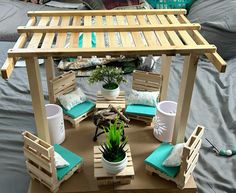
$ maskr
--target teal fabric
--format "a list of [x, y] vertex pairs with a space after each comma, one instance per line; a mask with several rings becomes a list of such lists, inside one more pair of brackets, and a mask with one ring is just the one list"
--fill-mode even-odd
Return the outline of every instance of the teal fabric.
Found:
[[83, 158], [73, 153], [67, 149], [57, 144], [52, 145], [54, 146], [54, 151], [55, 151], [63, 157], [70, 165], [66, 167], [62, 168], [57, 168], [57, 176], [58, 180], [64, 179], [62, 178], [69, 172], [77, 165], [83, 161]]
[[[92, 48], [95, 48], [96, 46], [96, 35], [93, 31], [91, 34]], [[83, 44], [83, 34], [82, 32], [79, 36], [78, 41], [78, 47], [81, 48], [82, 48]]]
[[195, 0], [174, 0], [176, 1], [172, 0], [147, 0], [147, 1], [153, 8], [162, 9], [169, 9], [180, 8], [184, 8], [189, 9], [191, 5]]
[[175, 177], [178, 172], [180, 168], [180, 166], [176, 167], [167, 167], [162, 165], [162, 164], [165, 160], [170, 154], [173, 148], [173, 145], [168, 143], [162, 143], [157, 149], [152, 152], [152, 154], [147, 157], [144, 162], [147, 164], [171, 177]]
[[95, 107], [95, 104], [93, 102], [89, 101], [86, 101], [77, 105], [71, 109], [70, 110], [66, 110], [66, 109], [62, 107], [63, 108], [63, 112], [67, 115], [73, 118], [74, 119], [86, 113], [90, 110]]
[[156, 115], [156, 107], [143, 105], [133, 104], [129, 105], [127, 105], [125, 112], [126, 113], [136, 114], [139, 115], [143, 115], [152, 117]]

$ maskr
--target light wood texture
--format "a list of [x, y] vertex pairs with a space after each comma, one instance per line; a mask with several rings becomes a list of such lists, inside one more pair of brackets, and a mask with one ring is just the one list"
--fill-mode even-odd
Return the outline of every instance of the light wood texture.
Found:
[[[66, 45], [66, 41], [67, 33], [65, 32], [63, 33], [58, 33], [55, 47], [58, 48], [64, 48]], [[68, 16], [64, 16], [66, 17], [62, 17], [61, 20], [62, 20], [61, 22], [61, 26], [68, 26], [70, 21], [70, 17]]]
[[169, 80], [170, 69], [172, 58], [171, 56], [163, 55], [161, 57], [161, 70], [160, 74], [161, 73], [163, 78], [162, 85], [162, 89], [160, 95], [160, 101], [166, 100], [167, 96]]
[[158, 174], [161, 177], [167, 180], [169, 180], [175, 182], [180, 189], [184, 189], [187, 183], [191, 176], [193, 171], [196, 166], [198, 160], [199, 154], [199, 150], [201, 146], [201, 138], [204, 132], [204, 127], [198, 125], [193, 132], [185, 144], [183, 151], [183, 154], [181, 160], [182, 160], [178, 174], [174, 177], [170, 177], [163, 173], [146, 164], [146, 170], [152, 173]]
[[[162, 83], [163, 79], [161, 74], [151, 72], [147, 72], [143, 71], [135, 70], [133, 73], [132, 89], [139, 91], [159, 91], [159, 95], [157, 100], [159, 101], [161, 95], [162, 89]], [[126, 113], [127, 115], [130, 119], [134, 119], [142, 121], [146, 123], [146, 125], [151, 125], [153, 118], [154, 117], [147, 116], [128, 113]]]
[[119, 108], [124, 109], [126, 105], [125, 97], [125, 93], [124, 91], [120, 91], [120, 93], [118, 97], [116, 99], [112, 100], [108, 100], [103, 97], [100, 91], [98, 91], [97, 94], [96, 105], [96, 109], [105, 109], [109, 107], [109, 105], [111, 105], [115, 107], [115, 108]]
[[[105, 141], [105, 136], [101, 135], [97, 140], [97, 142], [93, 142], [92, 139], [94, 135], [95, 125], [91, 120], [86, 119], [80, 123], [79, 129], [71, 129], [71, 127], [66, 127], [66, 139], [62, 145], [73, 152], [83, 157], [85, 161], [83, 170], [80, 174], [75, 174], [68, 180], [59, 187], [62, 193], [82, 193], [89, 192], [97, 193], [109, 193], [113, 191], [117, 192], [142, 193], [196, 193], [196, 185], [193, 178], [191, 176], [186, 185], [184, 190], [178, 189], [174, 183], [166, 180], [156, 175], [150, 176], [145, 171], [144, 159], [152, 152], [156, 149], [159, 143], [153, 136], [153, 128], [146, 126], [140, 122], [133, 121], [129, 124], [129, 128], [125, 128], [125, 133], [128, 138], [128, 142], [131, 148], [132, 158], [135, 174], [134, 178], [130, 184], [122, 185], [117, 184], [109, 186], [98, 186], [97, 181], [94, 177], [94, 169], [93, 148]], [[49, 190], [36, 181], [31, 179], [31, 185], [29, 189], [29, 193], [49, 193]]]
[[[51, 103], [58, 103], [58, 97], [69, 93], [73, 91], [77, 88], [75, 72], [71, 71], [67, 72], [65, 72], [65, 73], [51, 80], [50, 79], [49, 88], [49, 98]], [[95, 109], [93, 108], [79, 117], [73, 118], [65, 114], [64, 115], [64, 119], [67, 120], [72, 123], [73, 127], [76, 128], [78, 127], [80, 122], [93, 114]]]
[[24, 148], [23, 146], [24, 153], [26, 160], [26, 167], [29, 174], [32, 178], [33, 179], [38, 181], [50, 189], [50, 191], [54, 192], [58, 191], [60, 184], [69, 178], [73, 175], [75, 171], [79, 171], [82, 167], [82, 163], [77, 164], [70, 172], [66, 174], [63, 179], [59, 180], [58, 181], [57, 174], [54, 156], [54, 147], [29, 132], [26, 131], [22, 133], [24, 142]]
[[172, 139], [172, 143], [174, 144], [184, 142], [184, 138], [189, 112], [192, 94], [197, 68], [198, 59], [198, 55], [190, 54], [192, 55], [186, 56], [185, 55], [184, 67], [183, 65], [183, 70], [180, 87], [177, 109], [175, 121], [174, 130]]
[[[47, 57], [45, 60], [45, 64], [46, 76], [47, 80], [48, 92], [50, 92], [51, 91], [50, 86], [50, 82], [54, 77], [55, 79], [55, 74], [54, 61], [52, 57]], [[49, 102], [52, 103], [53, 103], [53, 98], [51, 96], [53, 95], [50, 93], [48, 93], [49, 97]]]
[[107, 173], [105, 169], [103, 167], [101, 160], [102, 154], [100, 150], [99, 149], [100, 146], [95, 146], [94, 149], [94, 177], [96, 178], [98, 185], [110, 185], [115, 183], [122, 184], [129, 184], [134, 177], [134, 170], [132, 158], [131, 153], [130, 146], [127, 144], [124, 149], [128, 151], [126, 152], [128, 161], [126, 168], [122, 171], [116, 175], [112, 175]]
[[46, 116], [45, 104], [44, 102], [42, 86], [41, 82], [39, 66], [37, 58], [26, 58], [25, 61], [26, 61], [26, 65], [30, 89], [30, 93], [32, 98], [32, 103], [35, 120], [36, 127], [37, 131], [37, 135], [42, 139], [49, 143], [50, 143], [50, 139], [48, 126], [48, 122]]

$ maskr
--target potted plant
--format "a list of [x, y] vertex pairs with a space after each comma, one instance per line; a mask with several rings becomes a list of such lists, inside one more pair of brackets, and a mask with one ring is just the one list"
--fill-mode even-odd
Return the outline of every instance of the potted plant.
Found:
[[102, 93], [103, 97], [109, 100], [113, 100], [117, 97], [118, 97], [120, 92], [119, 85], [122, 82], [126, 82], [126, 80], [123, 76], [122, 70], [116, 67], [114, 67], [102, 65], [103, 66], [97, 66], [95, 70], [92, 73], [89, 79], [89, 82], [92, 83], [102, 81], [103, 83], [101, 90], [101, 95]]
[[122, 171], [127, 165], [127, 157], [125, 147], [127, 143], [127, 137], [122, 143], [121, 138], [124, 127], [124, 122], [121, 122], [118, 127], [118, 119], [115, 119], [114, 123], [111, 123], [108, 128], [104, 128], [106, 136], [106, 143], [102, 144], [100, 150], [102, 153], [102, 159], [101, 157], [102, 164], [106, 171], [111, 174], [116, 174]]

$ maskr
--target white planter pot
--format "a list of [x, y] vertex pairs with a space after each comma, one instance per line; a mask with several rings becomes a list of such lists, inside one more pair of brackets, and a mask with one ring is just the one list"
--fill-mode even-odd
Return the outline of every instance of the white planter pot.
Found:
[[163, 101], [157, 104], [157, 114], [155, 118], [154, 119], [154, 128], [153, 133], [154, 135], [159, 141], [164, 142], [171, 142], [173, 134], [175, 119], [177, 107], [177, 103], [173, 101]]
[[120, 94], [120, 90], [119, 85], [117, 88], [112, 90], [103, 88], [102, 86], [101, 91], [101, 93], [104, 98], [108, 100], [112, 100], [116, 99], [119, 95]]
[[102, 160], [102, 164], [104, 168], [107, 172], [107, 173], [112, 174], [117, 174], [123, 170], [127, 165], [128, 160], [127, 159], [127, 154], [124, 159], [119, 162], [111, 162], [107, 161], [102, 155], [101, 162]]

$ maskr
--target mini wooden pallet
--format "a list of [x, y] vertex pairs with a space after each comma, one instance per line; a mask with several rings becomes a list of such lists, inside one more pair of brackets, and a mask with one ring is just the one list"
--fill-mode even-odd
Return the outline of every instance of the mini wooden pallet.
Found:
[[40, 139], [34, 135], [26, 131], [22, 133], [24, 140], [24, 147], [23, 149], [26, 160], [26, 164], [27, 170], [32, 179], [38, 180], [39, 182], [43, 184], [47, 187], [53, 192], [54, 192], [58, 191], [60, 184], [72, 176], [76, 171], [80, 171], [82, 167], [82, 163], [81, 163], [76, 166], [68, 173], [64, 176], [62, 180], [58, 180], [57, 177], [55, 162], [54, 157], [54, 149], [51, 145]]
[[199, 150], [201, 146], [201, 138], [204, 132], [204, 127], [200, 126], [197, 126], [185, 144], [183, 152], [182, 160], [179, 173], [178, 173], [176, 177], [172, 178], [150, 166], [146, 164], [146, 170], [151, 174], [155, 173], [156, 174], [165, 179], [168, 180], [175, 182], [177, 184], [178, 188], [183, 189], [185, 185], [188, 181], [197, 163], [199, 155]]
[[[49, 98], [51, 103], [58, 103], [57, 98], [60, 96], [68, 93], [71, 92], [76, 89], [76, 79], [75, 72], [71, 71], [69, 71], [51, 80], [49, 86]], [[72, 123], [73, 127], [77, 128], [80, 122], [90, 116], [94, 113], [95, 108], [92, 109], [84, 114], [76, 118], [73, 118], [65, 114], [64, 115], [64, 119], [67, 120]]]
[[124, 109], [126, 105], [125, 98], [125, 93], [124, 91], [120, 91], [120, 93], [118, 97], [116, 99], [112, 100], [108, 100], [103, 97], [100, 91], [97, 93], [96, 108], [99, 109], [105, 109], [109, 107], [109, 105], [111, 105], [115, 107], [115, 108], [119, 108]]
[[153, 118], [154, 117], [150, 117], [136, 114], [127, 113], [124, 115], [128, 115], [126, 116], [130, 119], [138, 120], [143, 122], [148, 126], [150, 126], [152, 124]]
[[127, 144], [125, 148], [126, 149], [128, 149], [127, 152], [128, 163], [126, 168], [122, 171], [116, 175], [108, 174], [103, 167], [101, 161], [102, 154], [99, 149], [100, 146], [95, 146], [94, 149], [94, 175], [97, 181], [97, 184], [100, 185], [110, 185], [115, 183], [116, 184], [129, 184], [134, 177], [134, 169], [131, 155], [130, 146]]

